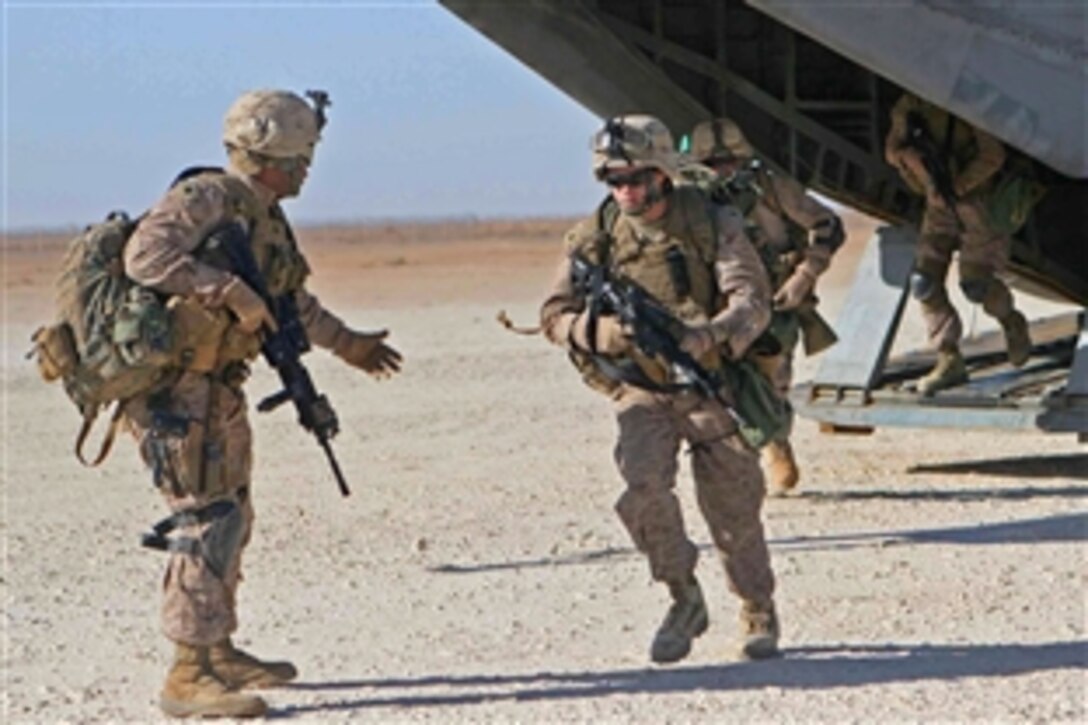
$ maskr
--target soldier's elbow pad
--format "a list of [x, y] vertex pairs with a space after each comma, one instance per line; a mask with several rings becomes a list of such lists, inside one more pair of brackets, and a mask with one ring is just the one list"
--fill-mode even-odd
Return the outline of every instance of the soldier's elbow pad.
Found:
[[841, 247], [845, 240], [845, 233], [841, 221], [837, 216], [822, 220], [813, 227], [814, 235], [813, 242], [827, 248], [833, 253]]

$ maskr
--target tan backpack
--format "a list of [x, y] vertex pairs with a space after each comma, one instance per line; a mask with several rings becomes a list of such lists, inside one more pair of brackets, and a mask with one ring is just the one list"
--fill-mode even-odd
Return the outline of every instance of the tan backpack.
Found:
[[[108, 454], [120, 416], [122, 403], [133, 396], [150, 390], [162, 379], [171, 360], [171, 319], [160, 296], [124, 275], [122, 252], [138, 221], [116, 210], [99, 223], [88, 226], [70, 242], [58, 281], [56, 321], [37, 330], [32, 338], [39, 371], [46, 382], [61, 380], [68, 395], [84, 419], [75, 444], [76, 455], [84, 465], [99, 465]], [[81, 449], [99, 412], [113, 402], [117, 405], [98, 455], [89, 464]]]

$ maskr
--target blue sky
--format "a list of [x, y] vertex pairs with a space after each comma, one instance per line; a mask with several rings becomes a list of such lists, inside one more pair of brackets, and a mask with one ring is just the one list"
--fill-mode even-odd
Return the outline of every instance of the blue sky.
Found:
[[220, 132], [223, 114], [237, 95], [250, 88], [327, 89], [334, 104], [304, 195], [288, 203], [288, 213], [300, 223], [477, 215], [483, 217], [567, 215], [588, 212], [602, 193], [589, 174], [588, 138], [598, 123], [595, 117], [435, 2], [327, 3], [5, 2], [3, 12], [4, 83], [3, 92], [4, 227], [9, 230], [78, 226], [97, 219], [114, 207], [138, 212], [154, 201], [177, 172], [188, 165], [222, 163]]

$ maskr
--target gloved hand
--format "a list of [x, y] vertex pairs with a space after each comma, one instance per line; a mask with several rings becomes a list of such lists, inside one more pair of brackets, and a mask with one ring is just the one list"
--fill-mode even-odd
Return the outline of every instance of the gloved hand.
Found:
[[953, 192], [956, 199], [962, 199], [969, 195], [973, 191], [973, 187], [969, 185], [971, 179], [958, 178], [953, 183]]
[[385, 379], [400, 371], [402, 356], [398, 351], [383, 342], [388, 335], [387, 329], [374, 332], [358, 332], [345, 328], [338, 333], [332, 349], [333, 353], [349, 364], [366, 372], [377, 379]]
[[[621, 355], [630, 349], [631, 341], [621, 321], [615, 315], [602, 315], [597, 318], [596, 335], [596, 352], [607, 355]], [[581, 350], [589, 352], [595, 349], [589, 344], [588, 335], [588, 328], [589, 316], [588, 312], [583, 312], [575, 318], [570, 333], [572, 342]]]
[[774, 308], [780, 310], [790, 310], [798, 308], [812, 292], [815, 286], [816, 276], [802, 265], [798, 267], [775, 294], [773, 300]]
[[688, 329], [680, 340], [680, 347], [698, 361], [717, 346], [710, 329], [704, 326], [699, 327], [689, 327]]
[[223, 289], [221, 295], [222, 303], [237, 317], [239, 328], [247, 333], [255, 333], [263, 326], [272, 331], [278, 330], [276, 320], [262, 298], [250, 287], [238, 277], [233, 277]]

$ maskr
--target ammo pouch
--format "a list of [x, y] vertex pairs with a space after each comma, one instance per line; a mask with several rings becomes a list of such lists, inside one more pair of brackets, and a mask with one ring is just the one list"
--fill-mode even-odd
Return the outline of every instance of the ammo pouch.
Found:
[[257, 335], [244, 333], [236, 325], [226, 310], [211, 310], [191, 297], [172, 297], [167, 305], [174, 331], [173, 338], [172, 356], [176, 365], [185, 370], [201, 373], [206, 373], [221, 369], [228, 363], [254, 359], [260, 353], [260, 339]]
[[206, 373], [215, 369], [218, 362], [224, 334], [230, 322], [226, 312], [210, 310], [193, 298], [176, 296], [168, 300], [167, 307], [174, 329], [172, 356], [179, 367], [193, 372]]
[[39, 373], [45, 382], [51, 382], [73, 373], [79, 362], [78, 354], [70, 325], [66, 322], [61, 322], [38, 328], [32, 336], [33, 347], [28, 356], [35, 356]]
[[[235, 501], [221, 499], [199, 508], [187, 509], [177, 512], [153, 525], [152, 532], [141, 535], [141, 544], [146, 547], [166, 551], [183, 553], [193, 556], [201, 556], [216, 576], [222, 579], [239, 548], [244, 531], [244, 522], [240, 508]], [[168, 534], [179, 528], [206, 526], [198, 538], [186, 537], [168, 538]]]
[[722, 365], [721, 374], [727, 388], [733, 393], [734, 409], [741, 420], [738, 424], [738, 432], [751, 447], [758, 449], [773, 440], [780, 440], [789, 434], [792, 418], [792, 409], [788, 401], [778, 394], [770, 381], [749, 360], [727, 361]]

